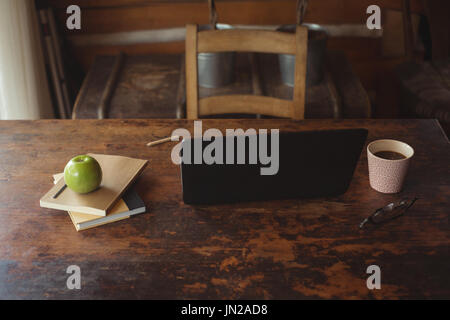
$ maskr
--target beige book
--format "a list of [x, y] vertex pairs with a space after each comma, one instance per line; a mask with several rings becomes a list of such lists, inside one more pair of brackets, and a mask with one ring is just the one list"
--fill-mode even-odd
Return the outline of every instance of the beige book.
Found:
[[77, 231], [81, 231], [114, 222], [126, 219], [130, 217], [129, 209], [125, 202], [121, 198], [114, 206], [110, 211], [107, 216], [103, 217], [98, 216], [94, 215], [80, 213], [76, 212], [68, 211], [69, 216]]
[[[141, 198], [137, 194], [134, 190], [130, 189], [124, 193], [123, 197], [118, 201], [105, 217], [68, 211], [69, 216], [77, 231], [80, 231], [100, 226], [114, 222], [126, 219], [132, 216], [146, 211], [145, 205]], [[56, 185], [59, 180], [64, 178], [64, 173], [53, 174], [54, 182]]]
[[64, 188], [65, 184], [64, 179], [60, 179], [40, 200], [40, 206], [53, 209], [76, 212], [101, 216], [106, 216], [107, 213], [121, 197], [126, 190], [145, 168], [149, 161], [120, 156], [116, 156], [95, 154], [88, 154], [97, 160], [102, 168], [103, 178], [101, 185], [97, 190], [87, 194], [79, 194], [73, 191], [68, 188]]

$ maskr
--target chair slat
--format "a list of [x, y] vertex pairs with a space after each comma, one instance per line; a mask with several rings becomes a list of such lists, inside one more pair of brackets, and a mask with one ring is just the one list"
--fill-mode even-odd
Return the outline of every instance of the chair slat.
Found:
[[205, 116], [219, 114], [259, 114], [278, 117], [291, 118], [292, 116], [291, 110], [293, 102], [291, 101], [279, 99], [271, 97], [248, 95], [224, 95], [222, 96], [215, 96], [204, 98], [199, 100], [199, 116]]
[[285, 33], [273, 31], [259, 30], [214, 30], [202, 31], [198, 33], [198, 44], [197, 49], [199, 53], [210, 52], [222, 52], [226, 51], [247, 52], [274, 53], [295, 54], [296, 51], [295, 38], [294, 34]]

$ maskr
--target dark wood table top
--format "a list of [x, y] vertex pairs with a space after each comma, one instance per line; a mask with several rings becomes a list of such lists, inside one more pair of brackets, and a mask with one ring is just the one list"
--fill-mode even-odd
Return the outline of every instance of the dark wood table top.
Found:
[[[402, 140], [414, 147], [415, 153], [404, 189], [399, 195], [383, 195], [371, 189], [368, 180], [366, 152], [362, 153], [349, 190], [341, 196], [302, 200], [255, 202], [236, 205], [187, 206], [182, 201], [179, 167], [171, 163], [170, 156], [173, 145], [169, 143], [150, 148], [145, 147], [146, 142], [168, 136], [176, 128], [193, 128], [193, 122], [184, 120], [83, 120], [0, 121], [0, 298], [59, 298], [63, 299], [142, 298], [205, 298], [209, 299], [248, 298], [298, 299], [307, 298], [450, 298], [449, 277], [448, 230], [450, 186], [450, 144], [436, 120], [257, 120], [242, 120], [203, 120], [203, 128], [276, 128], [287, 131], [364, 127], [369, 130], [368, 142], [380, 138], [392, 138]], [[72, 156], [88, 152], [114, 154], [149, 159], [150, 165], [134, 185], [148, 207], [148, 213], [90, 230], [76, 232], [67, 213], [39, 207], [39, 199], [52, 185], [52, 174], [62, 171], [66, 163]], [[375, 209], [395, 200], [415, 196], [420, 198], [406, 215], [380, 227], [359, 231], [358, 224]], [[368, 290], [366, 268], [373, 263], [381, 268], [381, 290]], [[68, 290], [66, 270], [71, 264], [81, 267], [81, 290]]]

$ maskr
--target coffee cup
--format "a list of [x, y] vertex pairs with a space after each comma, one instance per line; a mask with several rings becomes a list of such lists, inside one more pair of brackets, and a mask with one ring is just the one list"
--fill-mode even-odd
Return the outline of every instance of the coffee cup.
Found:
[[384, 139], [371, 142], [367, 147], [368, 164], [370, 185], [373, 189], [382, 193], [397, 193], [401, 191], [409, 167], [410, 161], [414, 154], [414, 149], [406, 143], [395, 140]]

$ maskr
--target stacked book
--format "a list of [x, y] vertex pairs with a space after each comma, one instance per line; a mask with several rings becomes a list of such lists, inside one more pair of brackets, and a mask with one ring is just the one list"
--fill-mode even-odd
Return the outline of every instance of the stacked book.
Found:
[[88, 194], [79, 194], [66, 187], [63, 173], [53, 175], [54, 182], [54, 186], [41, 198], [40, 203], [41, 207], [67, 211], [77, 231], [83, 230], [126, 219], [132, 216], [146, 211], [145, 204], [131, 186], [147, 165], [148, 161], [119, 156], [115, 156], [94, 154], [88, 154], [98, 161], [102, 169], [103, 175], [102, 183], [98, 189]]

